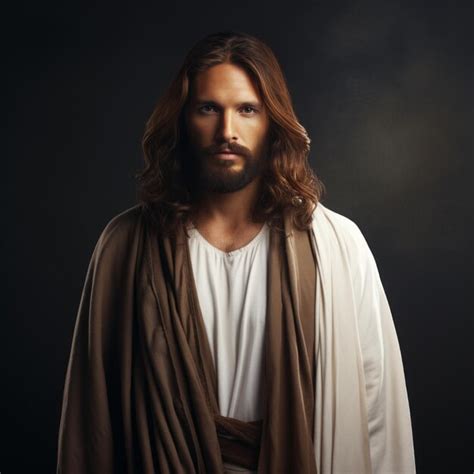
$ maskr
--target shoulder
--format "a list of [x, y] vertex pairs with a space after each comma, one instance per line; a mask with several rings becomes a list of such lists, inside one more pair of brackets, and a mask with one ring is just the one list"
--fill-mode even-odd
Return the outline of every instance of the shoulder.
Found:
[[365, 251], [368, 246], [367, 242], [359, 226], [351, 219], [339, 213], [332, 210], [320, 203], [319, 202], [313, 212], [313, 218], [312, 227], [316, 237], [320, 236], [332, 240], [336, 239], [338, 243], [350, 248], [352, 250], [359, 249]]
[[312, 224], [313, 238], [317, 248], [320, 258], [324, 259], [328, 264], [342, 272], [347, 272], [352, 275], [353, 284], [357, 285], [361, 285], [369, 273], [373, 273], [378, 274], [377, 265], [373, 254], [366, 239], [358, 225], [354, 221], [347, 217], [328, 208], [319, 202], [313, 213], [313, 220]]
[[109, 219], [99, 236], [94, 252], [97, 254], [124, 252], [136, 242], [142, 221], [143, 211], [141, 204], [138, 204], [126, 209]]
[[101, 233], [101, 238], [104, 240], [108, 240], [112, 238], [119, 238], [125, 236], [134, 230], [139, 223], [142, 213], [142, 205], [137, 204], [117, 214], [109, 219]]

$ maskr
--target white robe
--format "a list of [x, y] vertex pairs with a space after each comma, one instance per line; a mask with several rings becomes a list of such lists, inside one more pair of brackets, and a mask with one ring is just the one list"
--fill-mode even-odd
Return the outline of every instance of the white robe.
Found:
[[410, 414], [401, 355], [390, 309], [373, 255], [359, 228], [354, 222], [319, 203], [313, 215], [313, 234], [317, 257], [316, 320], [316, 342], [315, 347], [316, 377], [314, 445], [318, 474], [360, 473], [364, 474], [415, 473], [415, 463]]

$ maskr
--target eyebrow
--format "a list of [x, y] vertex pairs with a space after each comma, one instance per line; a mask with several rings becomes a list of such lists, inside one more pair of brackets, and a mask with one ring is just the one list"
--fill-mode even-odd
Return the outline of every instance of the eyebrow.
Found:
[[[204, 105], [212, 105], [217, 107], [221, 107], [221, 106], [218, 102], [211, 100], [202, 99], [198, 99], [194, 102], [197, 106]], [[239, 107], [247, 106], [251, 106], [257, 108], [263, 107], [262, 106], [262, 104], [258, 101], [248, 100], [250, 101], [244, 101], [237, 104], [235, 104]]]

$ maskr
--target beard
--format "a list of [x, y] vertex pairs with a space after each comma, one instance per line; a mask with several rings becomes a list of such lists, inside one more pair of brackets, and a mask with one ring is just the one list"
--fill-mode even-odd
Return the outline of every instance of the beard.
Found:
[[255, 156], [249, 149], [233, 143], [227, 147], [239, 156], [237, 164], [235, 160], [222, 160], [213, 155], [220, 150], [214, 146], [206, 150], [196, 151], [188, 148], [187, 153], [186, 165], [188, 178], [192, 188], [200, 193], [204, 192], [221, 193], [230, 193], [238, 191], [244, 188], [258, 177], [262, 175], [264, 168], [264, 160], [263, 156]]
[[224, 193], [229, 193], [239, 191], [245, 187], [260, 175], [262, 170], [261, 163], [262, 160], [245, 157], [243, 164], [239, 169], [233, 169], [236, 165], [231, 161], [223, 161], [218, 164], [211, 164], [203, 159], [200, 163], [199, 169], [197, 177], [200, 189], [207, 192]]

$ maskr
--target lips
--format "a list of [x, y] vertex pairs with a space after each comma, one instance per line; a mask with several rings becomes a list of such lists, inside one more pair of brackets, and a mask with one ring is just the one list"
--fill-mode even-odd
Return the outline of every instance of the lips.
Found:
[[239, 155], [235, 153], [229, 152], [220, 152], [213, 154], [216, 156], [223, 159], [234, 159], [238, 157]]

